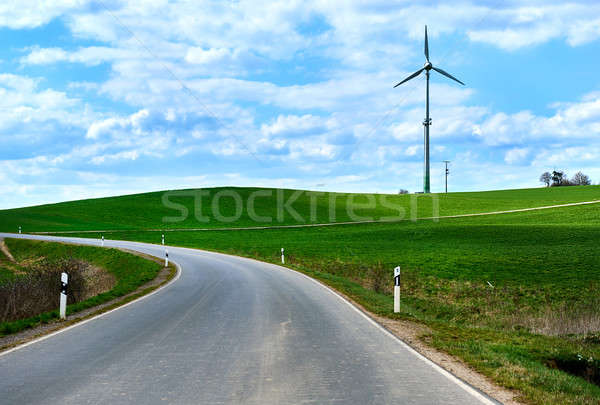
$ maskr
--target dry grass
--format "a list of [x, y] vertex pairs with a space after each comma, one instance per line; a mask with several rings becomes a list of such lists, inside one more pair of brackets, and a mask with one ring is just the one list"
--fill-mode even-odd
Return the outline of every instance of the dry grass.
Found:
[[[69, 273], [69, 285], [68, 304], [76, 303], [110, 290], [115, 284], [115, 277], [99, 267], [93, 266], [83, 261], [71, 259], [66, 259], [57, 263], [42, 261], [36, 261], [26, 266], [27, 271], [10, 280], [0, 284], [0, 322], [6, 322], [26, 318], [55, 309], [57, 305], [61, 274], [63, 271]], [[18, 264], [23, 268], [23, 263]]]
[[84, 282], [84, 286], [80, 300], [84, 300], [105, 292], [113, 288], [116, 283], [116, 277], [100, 267], [87, 264], [81, 267], [81, 272]]
[[527, 316], [519, 315], [514, 317], [512, 321], [513, 325], [521, 325], [534, 333], [550, 336], [581, 335], [585, 336], [590, 334], [594, 334], [600, 331], [600, 306], [596, 309], [576, 308], [575, 309], [564, 306], [558, 309], [553, 309], [547, 308], [541, 315], [535, 316]]

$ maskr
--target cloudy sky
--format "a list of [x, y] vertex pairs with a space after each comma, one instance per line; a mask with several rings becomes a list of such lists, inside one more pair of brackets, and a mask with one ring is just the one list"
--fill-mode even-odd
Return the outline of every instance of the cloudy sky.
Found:
[[393, 85], [423, 65], [423, 25], [429, 24], [431, 61], [467, 83], [464, 87], [439, 75], [432, 75], [431, 94], [432, 191], [443, 190], [443, 160], [451, 160], [450, 190], [462, 191], [539, 186], [539, 173], [558, 167], [571, 175], [580, 169], [600, 182], [600, 3], [533, 0], [529, 2], [449, 2], [425, 7], [421, 1], [232, 1], [4, 0], [0, 6], [0, 208], [155, 190], [223, 185], [279, 186], [320, 190], [394, 192], [400, 188], [422, 190], [423, 131], [425, 76], [394, 89]]

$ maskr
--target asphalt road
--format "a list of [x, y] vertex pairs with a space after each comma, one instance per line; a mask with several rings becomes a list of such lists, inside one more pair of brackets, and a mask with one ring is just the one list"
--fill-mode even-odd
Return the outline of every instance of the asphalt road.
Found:
[[[108, 314], [0, 356], [0, 404], [116, 404], [125, 403], [146, 404], [163, 403], [188, 404], [301, 404], [471, 404], [492, 403], [489, 399], [435, 367], [377, 325], [330, 290], [305, 276], [282, 267], [242, 258], [197, 250], [169, 247], [169, 257], [181, 267], [180, 277], [157, 293]], [[105, 246], [126, 248], [162, 257], [165, 249], [157, 245], [107, 240]], [[99, 245], [98, 240], [19, 235], [27, 238], [60, 240]], [[0, 238], [17, 235], [0, 234]]]

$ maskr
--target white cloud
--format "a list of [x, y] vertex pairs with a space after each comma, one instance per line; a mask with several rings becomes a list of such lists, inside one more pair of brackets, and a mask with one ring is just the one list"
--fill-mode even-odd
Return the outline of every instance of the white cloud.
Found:
[[319, 132], [323, 132], [335, 125], [333, 120], [328, 120], [309, 114], [300, 116], [294, 115], [279, 115], [275, 121], [270, 124], [261, 124], [261, 131], [264, 135], [271, 136], [293, 135], [296, 134], [305, 136], [307, 133], [316, 131]]
[[115, 118], [110, 118], [97, 122], [93, 122], [89, 127], [86, 134], [86, 138], [93, 139], [97, 139], [103, 134], [109, 132], [116, 127], [121, 127], [125, 124], [126, 126], [126, 119], [124, 123], [123, 120]]
[[494, 146], [512, 144], [519, 144], [523, 142], [525, 137], [531, 134], [532, 123], [535, 118], [529, 111], [522, 111], [511, 115], [502, 112], [494, 114], [483, 121], [474, 126], [473, 133], [482, 139], [487, 145]]
[[554, 39], [564, 38], [569, 45], [575, 46], [596, 40], [600, 37], [600, 20], [597, 16], [600, 12], [600, 4], [582, 1], [562, 4], [542, 3], [530, 6], [508, 6], [496, 11], [491, 19], [493, 24], [485, 24], [497, 27], [481, 29], [472, 28], [468, 29], [468, 36], [473, 41], [486, 43], [510, 51], [547, 42]]
[[[48, 88], [42, 89], [40, 84], [41, 80], [13, 74], [0, 74], [0, 136], [5, 146], [0, 158], [19, 156], [30, 156], [32, 152], [43, 153], [44, 150], [66, 148], [68, 143], [85, 131], [85, 127], [92, 121], [95, 115], [81, 100], [69, 97], [66, 93]], [[57, 141], [63, 137], [63, 142]]]
[[406, 148], [405, 154], [408, 156], [414, 156], [423, 148], [419, 145], [413, 145]]
[[92, 164], [98, 165], [104, 163], [108, 161], [123, 160], [130, 160], [134, 161], [139, 158], [140, 154], [136, 149], [131, 151], [124, 151], [112, 154], [105, 155], [95, 156], [90, 160]]
[[69, 58], [67, 52], [62, 49], [58, 48], [37, 48], [32, 51], [26, 56], [21, 59], [21, 63], [28, 64], [48, 64], [66, 60]]
[[577, 46], [591, 42], [600, 38], [600, 17], [595, 19], [589, 19], [591, 20], [582, 19], [571, 25], [568, 29], [568, 33], [567, 38], [568, 43], [573, 46]]
[[[29, 93], [33, 92], [36, 88], [40, 80], [18, 75], [12, 74], [4, 73], [0, 75], [0, 85], [5, 89], [2, 91], [13, 90], [22, 93]], [[7, 102], [14, 103], [14, 98], [7, 98], [3, 101]]]
[[556, 112], [550, 116], [537, 116], [528, 111], [522, 111], [514, 114], [496, 113], [475, 124], [473, 128], [473, 135], [479, 138], [486, 144], [491, 146], [506, 145], [518, 145], [530, 142], [538, 142], [543, 140], [545, 144], [553, 142], [579, 142], [592, 139], [600, 134], [600, 93], [593, 92], [585, 95], [579, 102], [555, 104]]
[[31, 0], [4, 0], [0, 5], [0, 27], [7, 27], [12, 29], [31, 28], [38, 27], [67, 12], [81, 10], [90, 1], [86, 0], [47, 0], [43, 1]]
[[60, 48], [43, 48], [35, 47], [26, 55], [19, 60], [23, 65], [45, 65], [59, 62], [80, 63], [90, 66], [97, 65], [104, 62], [111, 61], [137, 59], [143, 59], [149, 56], [137, 48], [130, 49], [96, 46], [80, 48], [77, 50], [68, 52]]
[[143, 109], [126, 117], [113, 117], [94, 122], [89, 126], [86, 137], [92, 139], [97, 139], [104, 136], [113, 137], [121, 135], [123, 133], [128, 133], [136, 135], [141, 135], [145, 130], [146, 122], [151, 116], [150, 111]]
[[335, 158], [337, 153], [338, 147], [329, 143], [323, 138], [313, 138], [309, 140], [300, 140], [292, 142], [290, 147], [291, 151], [290, 156], [291, 158], [300, 160], [311, 159], [321, 159], [330, 160]]
[[545, 42], [561, 34], [560, 28], [553, 25], [543, 27], [536, 27], [516, 29], [510, 28], [499, 30], [488, 30], [472, 31], [467, 34], [472, 41], [479, 42], [483, 42], [511, 51], [528, 46], [535, 45]]
[[513, 148], [506, 152], [504, 159], [507, 164], [523, 163], [528, 156], [530, 151], [529, 148]]
[[423, 136], [423, 131], [422, 127], [417, 120], [413, 120], [409, 121], [404, 121], [399, 123], [392, 126], [392, 133], [395, 139], [402, 141], [415, 141]]
[[600, 158], [600, 148], [595, 146], [589, 147], [591, 146], [577, 146], [575, 147], [570, 147], [545, 148], [537, 154], [532, 164], [549, 167], [553, 166], [566, 167], [564, 166], [571, 167], [575, 166], [580, 168], [589, 166], [596, 167], [597, 163]]
[[[202, 121], [197, 121], [198, 117], [189, 117], [185, 115], [178, 115], [174, 110], [168, 110], [163, 113], [142, 109], [130, 115], [105, 118], [95, 121], [88, 127], [86, 138], [92, 143], [86, 148], [77, 148], [68, 156], [88, 157], [92, 163], [97, 165], [119, 161], [136, 160], [143, 156], [161, 158], [177, 152], [179, 157], [186, 154], [185, 150], [190, 151], [202, 132]], [[191, 123], [186, 123], [186, 120], [197, 120]]]
[[224, 48], [212, 48], [205, 50], [201, 48], [197, 47], [191, 47], [188, 51], [185, 57], [186, 61], [193, 64], [204, 64], [218, 62], [226, 58], [231, 57], [231, 53], [228, 49]]

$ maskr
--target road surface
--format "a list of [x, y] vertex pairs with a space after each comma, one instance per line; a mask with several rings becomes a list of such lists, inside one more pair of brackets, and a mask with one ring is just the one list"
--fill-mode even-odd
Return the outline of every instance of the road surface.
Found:
[[[169, 247], [169, 257], [181, 267], [180, 277], [154, 294], [115, 311], [34, 343], [0, 355], [0, 403], [5, 404], [170, 404], [435, 404], [470, 404], [493, 403], [490, 399], [432, 365], [327, 288], [299, 273], [274, 265], [237, 257], [191, 249]], [[107, 240], [104, 246], [125, 248], [161, 257], [165, 249], [159, 245]], [[0, 237], [22, 237], [100, 245], [98, 240], [58, 237], [0, 234]]]

